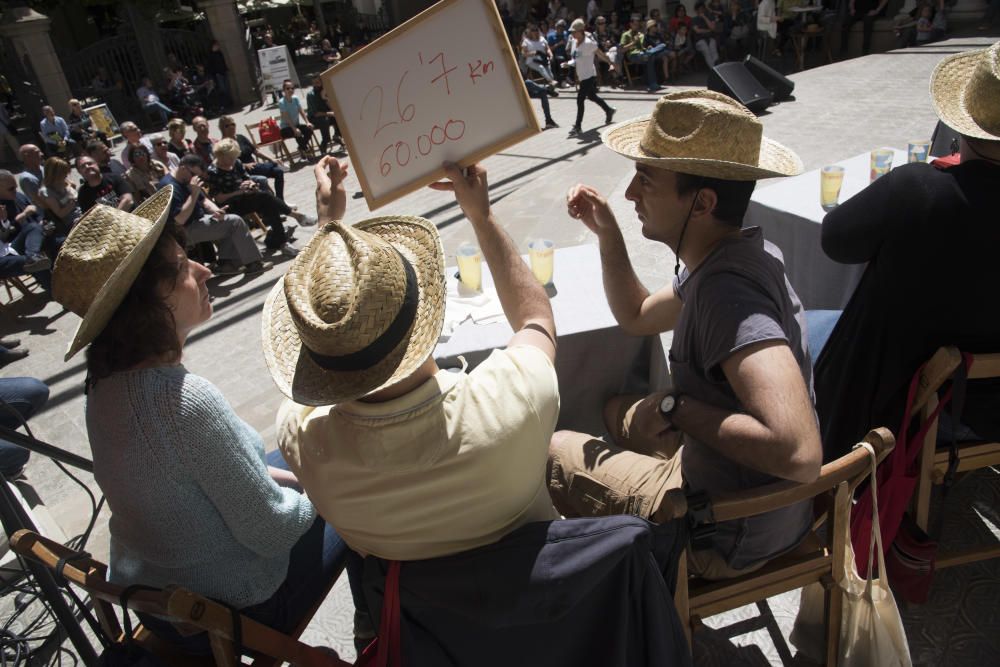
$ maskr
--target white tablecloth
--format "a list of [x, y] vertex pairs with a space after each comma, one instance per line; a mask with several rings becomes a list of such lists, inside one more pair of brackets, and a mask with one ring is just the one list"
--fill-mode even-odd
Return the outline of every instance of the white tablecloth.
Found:
[[[553, 285], [549, 289], [557, 330], [558, 344], [556, 367], [560, 387], [561, 407], [558, 427], [600, 435], [603, 431], [602, 406], [609, 397], [624, 392], [646, 393], [649, 389], [651, 373], [662, 374], [665, 362], [658, 337], [636, 337], [625, 334], [618, 326], [608, 306], [603, 287], [598, 247], [593, 245], [555, 249]], [[462, 354], [472, 369], [495, 349], [504, 347], [514, 333], [504, 318], [491, 324], [480, 325], [467, 320], [457, 328], [452, 336], [440, 342], [433, 354], [442, 367], [458, 365], [457, 357]], [[483, 267], [483, 290], [487, 293], [493, 290], [493, 280], [485, 263]], [[446, 271], [450, 294], [455, 291], [455, 267], [449, 267]]]
[[[763, 229], [765, 238], [779, 247], [783, 253], [787, 276], [806, 309], [841, 309], [846, 305], [864, 270], [866, 265], [846, 265], [833, 262], [823, 252], [821, 246], [821, 224], [825, 213], [820, 205], [820, 170], [816, 169], [794, 177], [783, 179], [755, 191], [745, 217], [745, 226], [759, 226]], [[835, 163], [846, 168], [839, 201], [845, 201], [869, 185], [870, 173], [870, 152]], [[893, 167], [906, 163], [906, 151], [896, 150], [893, 162]]]

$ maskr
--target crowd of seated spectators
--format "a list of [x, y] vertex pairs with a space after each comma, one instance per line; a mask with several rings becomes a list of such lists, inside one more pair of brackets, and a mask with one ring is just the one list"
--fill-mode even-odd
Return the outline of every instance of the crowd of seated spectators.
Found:
[[[605, 63], [598, 63], [603, 84], [624, 87], [631, 77], [645, 81], [650, 92], [654, 92], [682, 72], [691, 71], [700, 61], [710, 68], [722, 61], [741, 58], [755, 49], [758, 0], [720, 0], [700, 1], [695, 5], [696, 17], [688, 16], [684, 4], [677, 5], [669, 19], [665, 19], [657, 8], [651, 9], [647, 15], [617, 10], [605, 13], [595, 0], [588, 3], [585, 16], [578, 16], [559, 0], [531, 7], [515, 3], [513, 11], [502, 1], [499, 6], [502, 19], [519, 56], [527, 78], [553, 89], [572, 85], [572, 68], [561, 67], [567, 60], [567, 24], [576, 18], [582, 18], [601, 50], [616, 66], [613, 72]], [[632, 68], [627, 74], [624, 66]]]

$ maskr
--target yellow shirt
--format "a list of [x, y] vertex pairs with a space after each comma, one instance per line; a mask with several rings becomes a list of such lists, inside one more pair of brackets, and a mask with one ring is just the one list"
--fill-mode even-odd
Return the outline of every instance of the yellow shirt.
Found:
[[354, 402], [315, 408], [286, 401], [278, 413], [278, 438], [283, 454], [320, 514], [332, 525], [351, 548], [362, 554], [395, 560], [417, 560], [452, 554], [492, 543], [525, 523], [558, 518], [549, 498], [545, 478], [547, 451], [559, 411], [558, 385], [553, 364], [538, 348], [523, 346], [495, 351], [470, 374], [443, 370], [407, 395], [382, 403]]

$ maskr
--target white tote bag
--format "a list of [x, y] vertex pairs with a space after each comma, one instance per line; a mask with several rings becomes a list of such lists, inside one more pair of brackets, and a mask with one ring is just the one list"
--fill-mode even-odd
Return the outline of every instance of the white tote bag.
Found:
[[[871, 466], [870, 482], [873, 508], [872, 535], [870, 542], [867, 579], [859, 576], [855, 563], [854, 553], [850, 538], [850, 523], [844, 521], [845, 541], [845, 573], [840, 585], [844, 593], [840, 666], [845, 667], [867, 667], [873, 665], [884, 667], [911, 667], [912, 663], [902, 622], [892, 593], [888, 585], [879, 523], [876, 481], [876, 458], [873, 448], [867, 443], [860, 443], [870, 454]], [[878, 560], [878, 578], [874, 579], [873, 556], [877, 550]]]
[[[843, 522], [845, 549], [844, 559], [845, 570], [832, 593], [843, 595], [843, 610], [838, 664], [842, 667], [908, 667], [912, 665], [904, 630], [894, 598], [887, 584], [879, 524], [875, 473], [876, 457], [870, 444], [860, 443], [869, 452], [872, 467], [871, 478], [873, 506], [873, 535], [869, 556], [869, 579], [861, 578], [857, 571], [850, 533], [850, 522]], [[824, 588], [818, 584], [810, 584], [802, 589], [799, 612], [790, 638], [792, 643], [804, 654], [813, 660], [822, 661], [825, 633], [823, 628], [824, 604]], [[878, 555], [878, 579], [872, 578], [875, 571], [872, 567], [876, 547]]]

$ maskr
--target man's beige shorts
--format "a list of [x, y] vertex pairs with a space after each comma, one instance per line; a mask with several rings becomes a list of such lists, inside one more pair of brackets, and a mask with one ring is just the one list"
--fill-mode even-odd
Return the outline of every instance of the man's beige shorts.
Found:
[[[668, 490], [682, 488], [681, 459], [682, 448], [668, 458], [640, 454], [625, 447], [633, 447], [647, 451], [655, 435], [638, 430], [635, 425], [656, 424], [651, 415], [643, 413], [660, 400], [635, 400], [642, 397], [631, 397], [629, 401], [610, 404], [606, 416], [610, 433], [620, 444], [609, 443], [586, 434], [568, 431], [555, 432], [550, 444], [547, 475], [549, 492], [555, 508], [565, 517], [600, 516], [626, 514], [652, 520]], [[740, 571], [731, 569], [718, 552], [710, 549], [696, 552], [688, 551], [688, 567], [690, 573], [710, 579], [730, 578], [757, 569], [762, 564]]]

